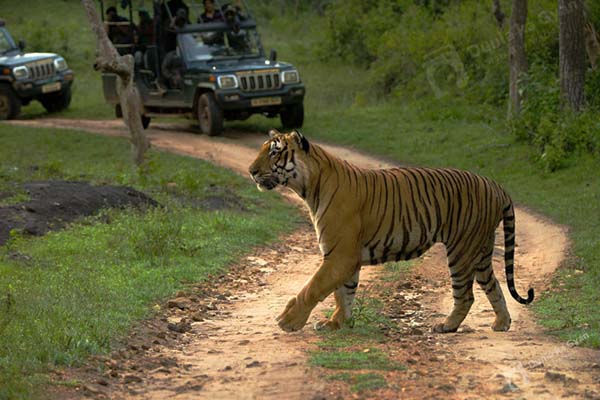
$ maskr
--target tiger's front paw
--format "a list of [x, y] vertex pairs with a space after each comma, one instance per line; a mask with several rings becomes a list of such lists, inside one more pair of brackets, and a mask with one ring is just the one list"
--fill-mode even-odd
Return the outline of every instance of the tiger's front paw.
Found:
[[455, 326], [450, 326], [445, 322], [443, 323], [439, 323], [434, 325], [431, 330], [434, 333], [449, 333], [456, 332], [458, 328], [458, 326], [454, 327]]
[[297, 299], [296, 297], [292, 297], [287, 304], [285, 309], [276, 319], [280, 328], [286, 332], [290, 332], [297, 331], [303, 328], [310, 315], [311, 309], [305, 310]]

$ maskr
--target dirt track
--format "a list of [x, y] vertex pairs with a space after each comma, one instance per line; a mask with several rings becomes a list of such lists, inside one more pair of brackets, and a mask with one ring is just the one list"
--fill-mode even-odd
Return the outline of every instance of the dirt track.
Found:
[[[179, 334], [171, 332], [156, 340], [150, 337], [151, 331], [140, 335], [148, 342], [141, 352], [137, 347], [119, 353], [105, 363], [108, 367], [106, 375], [88, 373], [84, 390], [67, 394], [72, 397], [83, 394], [97, 397], [155, 399], [171, 398], [184, 399], [288, 399], [347, 398], [352, 396], [344, 386], [322, 379], [331, 372], [307, 366], [307, 351], [313, 348], [316, 337], [309, 325], [297, 334], [285, 334], [278, 329], [273, 319], [291, 297], [318, 266], [319, 256], [312, 229], [307, 225], [284, 240], [281, 246], [260, 250], [239, 264], [250, 268], [240, 270], [224, 288], [227, 292], [200, 321], [190, 320], [186, 309], [166, 312], [164, 323], [190, 322], [191, 331]], [[505, 293], [513, 321], [510, 333], [499, 333], [489, 330], [494, 315], [483, 293], [476, 288], [476, 301], [459, 334], [433, 335], [424, 331], [451, 309], [452, 297], [443, 247], [436, 247], [424, 256], [408, 288], [398, 293], [405, 299], [413, 299], [417, 321], [398, 318], [398, 324], [416, 324], [423, 329], [411, 335], [397, 336], [384, 345], [393, 357], [409, 366], [408, 371], [386, 373], [388, 388], [368, 394], [377, 398], [549, 398], [600, 398], [600, 352], [568, 346], [546, 335], [535, 323], [531, 312], [515, 302]], [[566, 254], [568, 243], [565, 230], [518, 207], [517, 225], [516, 282], [521, 294], [532, 284], [539, 296]], [[211, 138], [190, 133], [187, 125], [155, 124], [149, 131], [153, 146], [205, 159], [245, 175], [259, 145], [265, 140], [265, 135], [227, 131], [223, 138]], [[12, 122], [19, 125], [70, 128], [111, 135], [124, 135], [124, 129], [119, 121], [106, 122], [48, 119]], [[332, 152], [359, 165], [369, 167], [386, 167], [388, 163], [342, 148], [326, 146]], [[496, 272], [505, 290], [501, 247], [494, 256]], [[377, 279], [378, 267], [366, 268], [360, 286]], [[310, 316], [312, 323], [320, 316], [322, 307], [333, 307], [330, 298]], [[295, 194], [290, 199], [299, 203]]]

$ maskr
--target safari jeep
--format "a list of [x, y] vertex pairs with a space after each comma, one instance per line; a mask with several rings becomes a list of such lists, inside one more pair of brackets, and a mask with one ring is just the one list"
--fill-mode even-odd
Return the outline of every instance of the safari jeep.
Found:
[[[155, 34], [153, 40], [148, 45], [138, 46], [135, 42], [128, 44], [115, 44], [120, 53], [132, 53], [135, 60], [135, 83], [139, 91], [144, 108], [143, 123], [146, 128], [151, 117], [167, 114], [183, 114], [198, 121], [201, 132], [212, 136], [222, 134], [224, 120], [244, 120], [253, 114], [261, 114], [270, 118], [279, 117], [284, 128], [297, 128], [302, 125], [304, 117], [303, 100], [306, 90], [294, 65], [277, 60], [275, 51], [271, 51], [270, 57], [266, 58], [256, 27], [255, 21], [249, 13], [243, 13], [229, 5], [219, 6], [223, 16], [220, 22], [204, 22], [192, 15], [187, 16], [190, 23], [178, 20], [164, 2], [155, 0], [153, 21], [176, 21], [167, 29], [159, 22], [154, 22]], [[119, 100], [116, 89], [116, 76], [112, 74], [103, 74], [104, 95], [107, 102], [115, 105], [117, 116], [120, 116]], [[176, 45], [174, 49], [167, 48], [168, 34]], [[201, 1], [195, 9], [202, 9]], [[129, 21], [134, 18], [130, 10]], [[190, 3], [190, 10], [194, 10], [194, 5]], [[113, 24], [123, 25], [122, 21]]]
[[15, 118], [19, 115], [22, 105], [27, 105], [33, 100], [38, 100], [48, 112], [61, 111], [69, 106], [71, 99], [71, 87], [74, 76], [63, 57], [52, 53], [24, 53], [24, 44], [21, 40], [17, 45], [5, 27], [4, 21], [0, 20], [0, 120], [11, 119]]

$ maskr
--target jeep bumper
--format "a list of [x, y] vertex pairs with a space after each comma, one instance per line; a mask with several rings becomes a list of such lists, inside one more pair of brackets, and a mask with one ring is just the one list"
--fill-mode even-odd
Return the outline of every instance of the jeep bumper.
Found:
[[253, 92], [245, 92], [238, 89], [216, 90], [215, 95], [217, 102], [224, 111], [244, 110], [256, 113], [277, 109], [290, 105], [302, 103], [305, 93], [305, 89], [303, 84], [297, 84], [295, 85], [286, 85], [280, 89], [267, 91]]
[[30, 80], [30, 79], [18, 81], [14, 81], [12, 85], [15, 92], [22, 98], [36, 98], [46, 94], [55, 93], [62, 91], [71, 86], [74, 79], [74, 74], [72, 69], [57, 73], [49, 78], [41, 80]]

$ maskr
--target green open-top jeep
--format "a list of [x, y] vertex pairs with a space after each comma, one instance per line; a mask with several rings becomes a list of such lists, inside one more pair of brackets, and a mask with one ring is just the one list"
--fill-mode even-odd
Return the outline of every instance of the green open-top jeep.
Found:
[[6, 28], [4, 21], [0, 19], [0, 120], [16, 118], [19, 114], [22, 105], [27, 105], [33, 100], [39, 100], [49, 113], [63, 110], [69, 106], [71, 99], [71, 87], [74, 76], [63, 57], [52, 53], [24, 53], [24, 44], [21, 40], [17, 45]]
[[[202, 4], [185, 6], [184, 10], [173, 8], [171, 3], [184, 3], [180, 1], [163, 1], [153, 0], [152, 35], [144, 38], [142, 19], [148, 20], [149, 12], [145, 10], [139, 11], [140, 19], [139, 26], [131, 24], [133, 13], [129, 4], [129, 27], [125, 17], [114, 17], [115, 6], [107, 10], [107, 25], [115, 30], [111, 39], [121, 54], [128, 53], [135, 55], [135, 83], [139, 91], [144, 108], [143, 123], [146, 128], [151, 117], [166, 114], [184, 114], [197, 120], [202, 132], [209, 135], [218, 135], [222, 132], [224, 120], [243, 120], [254, 114], [262, 114], [268, 117], [279, 116], [284, 127], [293, 129], [302, 125], [304, 116], [303, 103], [305, 89], [297, 69], [291, 64], [277, 61], [275, 52], [271, 51], [270, 57], [266, 57], [256, 29], [256, 24], [246, 5], [219, 4], [215, 2], [220, 18], [209, 22], [203, 21], [200, 13]], [[120, 112], [119, 101], [116, 89], [116, 76], [112, 74], [103, 74], [104, 95], [107, 102], [115, 104], [118, 117]], [[190, 23], [195, 6], [198, 14], [196, 21]], [[132, 41], [125, 40], [128, 34]]]

